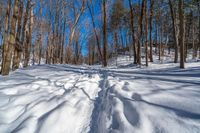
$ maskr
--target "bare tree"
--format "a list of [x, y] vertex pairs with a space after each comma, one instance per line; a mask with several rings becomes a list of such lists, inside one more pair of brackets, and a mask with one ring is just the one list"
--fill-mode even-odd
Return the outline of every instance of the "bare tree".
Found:
[[135, 33], [134, 26], [134, 14], [133, 7], [131, 1], [132, 0], [129, 0], [130, 15], [131, 23], [131, 27], [132, 37], [133, 45], [134, 59], [134, 64], [137, 64], [137, 58], [136, 45]]
[[98, 51], [100, 56], [101, 60], [103, 59], [101, 50], [100, 43], [96, 28], [94, 17], [94, 6], [92, 2], [92, 0], [90, 0], [90, 5], [88, 0], [87, 2], [87, 7], [88, 7], [91, 18], [92, 19], [93, 31], [94, 32], [97, 44]]
[[[3, 53], [2, 71], [2, 75], [8, 75], [10, 70], [12, 58], [12, 55], [15, 42], [16, 31], [16, 27], [18, 15], [18, 4], [19, 0], [15, 0], [14, 3], [13, 9], [13, 13], [11, 21], [11, 25], [10, 32], [8, 36], [5, 36], [5, 41], [3, 48], [4, 52]], [[7, 8], [10, 9], [10, 6]], [[7, 21], [7, 18], [6, 19]]]
[[[70, 49], [72, 41], [73, 41], [76, 29], [76, 28], [81, 16], [83, 13], [85, 9], [85, 0], [83, 0], [81, 1], [82, 5], [81, 3], [81, 7], [79, 11], [80, 12], [77, 12], [74, 4], [75, 4], [73, 1], [73, 7], [74, 17], [74, 21], [72, 25], [70, 27], [70, 33], [69, 38], [68, 45], [66, 49], [67, 50], [66, 53], [72, 50], [70, 50]], [[71, 57], [67, 57], [68, 61], [67, 61], [68, 63]], [[67, 56], [70, 54], [65, 55]]]
[[33, 12], [31, 2], [31, 0], [28, 0], [27, 4], [28, 12], [27, 10], [28, 14], [28, 17], [27, 15], [29, 22], [28, 20], [29, 24], [27, 26], [26, 24], [25, 31], [25, 36], [26, 38], [24, 46], [24, 67], [28, 67], [30, 58], [31, 47], [32, 41], [32, 29], [33, 19], [32, 15], [33, 17]]
[[6, 57], [7, 53], [6, 54], [8, 47], [9, 44], [8, 43], [9, 36], [8, 38], [9, 35], [8, 30], [9, 32], [10, 17], [11, 4], [11, 0], [9, 0], [8, 3], [6, 11], [5, 22], [5, 31], [3, 36], [4, 40], [3, 38], [3, 44], [2, 59], [2, 64], [1, 71], [2, 75], [6, 75], [10, 72], [5, 72], [10, 70], [6, 70], [5, 66], [6, 68], [5, 64], [7, 56]]
[[141, 64], [141, 42], [143, 31], [143, 21], [144, 11], [146, 0], [142, 0], [141, 11], [139, 21], [138, 25], [139, 23], [138, 29], [139, 33], [138, 42], [137, 57], [137, 62], [140, 66]]
[[152, 32], [153, 26], [152, 21], [154, 13], [154, 3], [155, 1], [154, 0], [150, 0], [150, 32], [149, 30], [150, 34], [149, 32], [150, 38], [149, 36], [150, 40], [150, 62], [153, 62], [153, 47], [152, 36]]
[[178, 38], [178, 32], [176, 26], [177, 22], [176, 21], [176, 13], [171, 0], [169, 0], [168, 3], [169, 3], [171, 16], [173, 28], [173, 36], [175, 44], [175, 52], [174, 63], [177, 63], [178, 61], [178, 43], [179, 45]]
[[106, 18], [107, 20], [106, 6], [106, 0], [103, 0], [102, 6], [103, 10], [103, 66], [106, 67], [107, 65], [107, 30], [106, 32], [107, 28], [107, 23]]
[[184, 39], [185, 41], [184, 37], [185, 33], [184, 21], [184, 17], [183, 4], [183, 0], [179, 0], [179, 5], [178, 3], [179, 11], [179, 18], [180, 22], [179, 26], [180, 32], [179, 40], [180, 50], [180, 68], [184, 68], [185, 67], [184, 62]]
[[148, 52], [148, 12], [147, 5], [147, 1], [145, 1], [145, 8], [144, 6], [145, 10], [144, 13], [145, 11], [145, 38], [146, 36], [145, 41], [145, 54], [146, 62], [146, 66], [148, 66], [149, 50]]
[[13, 60], [12, 69], [15, 70], [19, 68], [21, 57], [21, 53], [23, 48], [22, 47], [20, 39], [21, 35], [22, 26], [22, 22], [23, 8], [23, 1], [21, 0], [19, 2], [19, 8], [18, 21], [17, 28], [16, 43], [14, 49], [14, 55], [13, 59], [14, 58]]

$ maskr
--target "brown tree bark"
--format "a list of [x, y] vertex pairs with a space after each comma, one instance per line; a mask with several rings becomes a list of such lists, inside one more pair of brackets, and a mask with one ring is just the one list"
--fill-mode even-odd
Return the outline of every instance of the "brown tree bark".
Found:
[[196, 52], [195, 47], [195, 29], [194, 22], [192, 22], [192, 46], [193, 52], [192, 56], [193, 54], [192, 58], [195, 59], [196, 58], [196, 54], [195, 50]]
[[107, 20], [106, 22], [107, 17], [106, 14], [107, 16], [106, 11], [106, 0], [103, 0], [103, 66], [106, 67], [107, 65], [107, 30], [106, 32], [107, 26]]
[[199, 60], [200, 58], [200, 2], [199, 0], [197, 5], [198, 9], [198, 13], [199, 17], [198, 15], [199, 23], [199, 37], [198, 35], [199, 41], [198, 45], [199, 53]]
[[134, 64], [137, 64], [137, 57], [136, 46], [136, 42], [135, 44], [136, 40], [135, 37], [134, 33], [135, 35], [134, 24], [134, 14], [132, 5], [131, 0], [129, 0], [130, 15], [131, 23], [131, 33], [132, 39], [133, 43], [132, 41], [134, 56]]
[[148, 52], [148, 15], [147, 4], [147, 0], [145, 3], [145, 38], [146, 36], [145, 41], [145, 56], [146, 62], [146, 66], [148, 66], [149, 50]]
[[117, 60], [118, 56], [118, 46], [119, 48], [118, 43], [118, 33], [116, 32], [114, 33], [115, 45], [115, 51], [116, 63], [116, 67], [118, 64]]
[[25, 48], [24, 53], [24, 67], [28, 67], [30, 58], [30, 54], [32, 41], [31, 42], [32, 38], [32, 25], [33, 21], [32, 23], [33, 19], [32, 21], [33, 17], [32, 19], [33, 13], [31, 4], [31, 0], [28, 1], [30, 2], [29, 5], [27, 4], [29, 7], [30, 12], [29, 13], [29, 25], [27, 26], [26, 33], [26, 40], [24, 48]]
[[26, 34], [27, 28], [28, 24], [27, 26], [29, 16], [27, 15], [29, 15], [30, 5], [30, 0], [28, 0], [26, 5], [26, 9], [24, 14], [24, 18], [22, 30], [21, 41], [23, 44], [23, 59], [25, 56], [24, 57], [25, 53], [25, 51], [26, 47], [25, 49], [26, 45]]
[[22, 48], [22, 44], [21, 44], [22, 42], [20, 40], [21, 32], [22, 24], [21, 26], [23, 11], [23, 1], [21, 0], [19, 2], [19, 11], [18, 20], [17, 29], [16, 42], [14, 50], [13, 64], [12, 69], [15, 70], [19, 68], [21, 56]]
[[163, 39], [163, 29], [162, 20], [160, 26], [159, 39], [159, 44], [158, 48], [159, 52], [158, 50], [159, 54], [158, 52], [159, 56], [159, 60], [161, 60], [161, 56], [163, 41], [162, 43]]
[[139, 33], [138, 42], [138, 46], [137, 49], [138, 47], [137, 52], [137, 62], [140, 66], [141, 64], [141, 42], [143, 31], [143, 23], [144, 9], [146, 1], [147, 0], [142, 0], [141, 15], [140, 13], [139, 23], [139, 27], [138, 25], [139, 31], [138, 29]]
[[177, 23], [176, 20], [175, 13], [172, 2], [173, 1], [169, 0], [168, 3], [169, 3], [171, 16], [173, 28], [173, 36], [175, 44], [175, 52], [174, 63], [177, 63], [178, 61], [178, 50], [179, 52], [178, 47], [178, 43], [179, 45], [177, 32], [176, 23]]
[[154, 3], [155, 1], [154, 0], [150, 0], [150, 32], [149, 30], [150, 34], [148, 35], [150, 35], [149, 39], [150, 37], [150, 62], [153, 62], [153, 48], [152, 35], [152, 29], [153, 29], [152, 25], [152, 21], [154, 12], [153, 7], [154, 9]]
[[6, 55], [5, 51], [8, 49], [8, 43], [9, 35], [8, 37], [9, 33], [8, 34], [10, 19], [11, 5], [11, 0], [8, 0], [8, 3], [6, 11], [5, 22], [5, 31], [3, 37], [3, 45], [2, 49], [3, 47], [2, 56], [2, 61], [1, 68], [1, 72], [2, 74], [2, 70], [5, 64], [3, 63], [5, 63]]
[[191, 27], [193, 30], [193, 11], [191, 11], [189, 16], [187, 17], [189, 17], [188, 21], [186, 25], [186, 30], [187, 32], [185, 34], [185, 41], [186, 39], [185, 48], [185, 53], [184, 60], [186, 63], [188, 55], [188, 51], [190, 40], [190, 33]]
[[180, 34], [179, 38], [180, 52], [180, 68], [184, 68], [185, 67], [184, 62], [184, 39], [185, 41], [184, 37], [185, 33], [184, 22], [184, 17], [183, 4], [183, 0], [179, 0], [179, 5], [178, 3], [179, 11], [179, 18], [180, 22], [179, 26]]
[[16, 0], [14, 2], [13, 13], [11, 21], [11, 27], [9, 36], [8, 36], [5, 38], [4, 39], [8, 41], [4, 44], [4, 52], [3, 52], [4, 54], [3, 59], [4, 57], [2, 64], [2, 75], [8, 75], [10, 70], [12, 58], [13, 49], [15, 44], [16, 30], [17, 19], [18, 13], [18, 2], [20, 1]]
[[60, 62], [62, 65], [64, 62], [64, 49], [65, 41], [65, 37], [66, 23], [66, 19], [64, 16], [64, 24], [62, 34], [62, 40], [61, 49]]

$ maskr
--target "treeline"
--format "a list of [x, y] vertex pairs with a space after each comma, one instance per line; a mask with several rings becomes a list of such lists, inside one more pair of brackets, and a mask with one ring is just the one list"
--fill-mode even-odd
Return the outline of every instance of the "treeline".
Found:
[[[120, 54], [130, 53], [128, 54], [134, 57], [134, 64], [142, 65], [141, 57], [145, 57], [145, 65], [148, 66], [148, 62], [152, 62], [155, 60], [153, 55], [157, 55], [159, 60], [162, 60], [165, 55], [166, 51], [168, 56], [172, 56], [174, 63], [180, 62], [180, 68], [185, 68], [184, 63], [188, 61], [190, 54], [194, 60], [200, 58], [200, 1], [196, 0], [158, 0], [137, 0], [139, 1], [131, 0], [115, 0], [113, 1], [107, 1], [107, 35], [109, 39], [107, 45], [108, 46], [107, 53], [107, 58], [116, 57]], [[98, 56], [93, 56], [99, 53], [96, 49], [97, 49], [91, 41], [95, 39], [92, 35], [88, 42], [89, 60], [89, 64], [94, 64], [92, 63], [99, 60]]]
[[80, 38], [80, 34], [77, 24], [78, 26], [81, 17], [86, 8], [85, 0], [76, 1], [72, 0], [8, 0], [2, 0], [1, 3], [1, 19], [0, 23], [2, 42], [1, 48], [2, 50], [1, 73], [3, 75], [9, 74], [9, 71], [18, 69], [20, 66], [26, 67], [32, 64], [42, 64], [40, 63], [53, 64], [64, 63], [79, 64], [83, 62], [83, 58], [81, 54]]
[[9, 74], [10, 70], [15, 70], [22, 66], [26, 67], [32, 64], [39, 64], [43, 63], [50, 64], [81, 64], [85, 63], [91, 65], [99, 63], [106, 67], [108, 58], [116, 57], [120, 54], [128, 53], [129, 55], [134, 57], [134, 64], [142, 65], [141, 56], [145, 58], [145, 65], [155, 60], [153, 55], [158, 55], [158, 59], [161, 60], [167, 48], [168, 54], [173, 55], [175, 63], [180, 62], [180, 67], [184, 69], [184, 65], [192, 50], [192, 58], [200, 58], [200, 2], [197, 0], [137, 0], [139, 1], [131, 0], [70, 0], [2, 0], [0, 3], [0, 41], [2, 53], [1, 70], [1, 74], [5, 75]]

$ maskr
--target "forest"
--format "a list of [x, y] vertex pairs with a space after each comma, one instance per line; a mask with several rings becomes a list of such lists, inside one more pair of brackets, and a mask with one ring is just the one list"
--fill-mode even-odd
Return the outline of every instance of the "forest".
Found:
[[152, 0], [98, 0], [14, 0], [1, 0], [0, 15], [0, 44], [2, 53], [1, 66], [1, 75], [9, 75], [9, 71], [18, 69], [20, 66], [27, 67], [31, 64], [39, 64], [43, 63], [50, 64], [87, 64], [91, 65], [96, 64], [101, 64], [106, 67], [108, 59], [116, 57], [120, 54], [128, 54], [134, 58], [133, 64], [141, 65], [141, 58], [145, 58], [145, 65], [148, 66], [148, 62], [154, 62], [153, 55], [158, 55], [159, 60], [162, 60], [166, 50], [168, 55], [172, 56], [174, 63], [180, 62], [180, 67], [184, 69], [184, 62], [187, 62], [188, 55], [191, 54], [193, 59], [200, 59], [200, 14], [200, 4], [198, 0], [162, 0], [158, 1]]
[[180, 133], [200, 133], [200, 0], [0, 0], [0, 133]]

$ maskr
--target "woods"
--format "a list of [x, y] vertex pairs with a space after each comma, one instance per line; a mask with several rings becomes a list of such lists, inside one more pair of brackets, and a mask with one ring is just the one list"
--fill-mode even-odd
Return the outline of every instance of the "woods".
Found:
[[0, 133], [122, 133], [198, 133], [200, 130], [200, 99], [200, 0], [0, 0]]
[[1, 0], [0, 5], [0, 47], [2, 52], [1, 61], [1, 75], [8, 75], [11, 70], [13, 71], [19, 68], [25, 68], [31, 65], [44, 64], [73, 64], [77, 65], [84, 64], [92, 65], [96, 64], [100, 64], [105, 67], [109, 65], [109, 60], [118, 56], [127, 54], [133, 58], [133, 64], [141, 66], [142, 65], [149, 66], [149, 62], [153, 62], [158, 59], [161, 63], [165, 56], [173, 57], [172, 60], [175, 63], [180, 63], [180, 68], [185, 68], [185, 64], [192, 55], [192, 59], [198, 61], [200, 58], [200, 2], [197, 0], [177, 0], [179, 1], [167, 0], [156, 1], [154, 0], [142, 0], [138, 1], [132, 0], [125, 1], [119, 0], [45, 0]]

